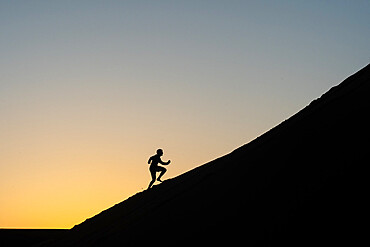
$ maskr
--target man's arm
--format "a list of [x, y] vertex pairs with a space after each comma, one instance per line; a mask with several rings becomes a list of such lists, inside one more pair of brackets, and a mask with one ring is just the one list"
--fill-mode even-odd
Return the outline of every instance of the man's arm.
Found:
[[160, 158], [159, 162], [160, 164], [165, 165], [169, 165], [171, 161], [169, 159], [167, 162], [163, 162]]
[[150, 164], [152, 160], [152, 157], [150, 157], [148, 161], [148, 164]]

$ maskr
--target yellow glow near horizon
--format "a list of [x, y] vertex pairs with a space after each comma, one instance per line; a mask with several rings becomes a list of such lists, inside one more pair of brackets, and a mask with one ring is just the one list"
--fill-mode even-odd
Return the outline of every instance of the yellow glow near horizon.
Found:
[[36, 172], [24, 171], [12, 176], [13, 181], [8, 181], [8, 187], [2, 186], [0, 193], [8, 195], [7, 200], [1, 202], [1, 212], [7, 212], [1, 218], [2, 227], [33, 228], [69, 228], [85, 219], [94, 215], [133, 194], [137, 188], [137, 181], [134, 176], [130, 177], [117, 171], [112, 163], [101, 166], [97, 163], [90, 161], [81, 167], [81, 163], [77, 164], [68, 164], [59, 163], [61, 167], [49, 169], [45, 168]]
[[[213, 136], [215, 130], [209, 129], [208, 137], [204, 139], [187, 139], [177, 140], [180, 133], [195, 137], [200, 135], [199, 130], [194, 129], [191, 124], [185, 127], [176, 135], [159, 135], [152, 130], [128, 133], [127, 130], [140, 128], [140, 126], [119, 126], [125, 119], [107, 119], [107, 127], [101, 123], [97, 126], [92, 122], [89, 126], [81, 116], [69, 116], [68, 120], [73, 124], [74, 129], [69, 129], [69, 125], [63, 127], [60, 121], [65, 122], [65, 118], [52, 120], [48, 118], [47, 127], [40, 119], [34, 110], [34, 115], [23, 118], [30, 126], [16, 127], [14, 122], [13, 129], [18, 130], [22, 129], [21, 133], [15, 132], [8, 132], [7, 152], [2, 155], [2, 162], [7, 164], [6, 169], [2, 169], [2, 179], [0, 183], [1, 207], [1, 228], [69, 228], [102, 211], [146, 188], [150, 180], [147, 160], [159, 146], [166, 152], [163, 158], [173, 160], [164, 178], [171, 178], [226, 152], [215, 149], [208, 148], [208, 153], [201, 152], [201, 147], [207, 145], [212, 139], [225, 138], [221, 136]], [[176, 130], [181, 127], [181, 123], [173, 123]], [[207, 137], [207, 132], [203, 131], [203, 136]], [[88, 118], [100, 118], [95, 115]]]

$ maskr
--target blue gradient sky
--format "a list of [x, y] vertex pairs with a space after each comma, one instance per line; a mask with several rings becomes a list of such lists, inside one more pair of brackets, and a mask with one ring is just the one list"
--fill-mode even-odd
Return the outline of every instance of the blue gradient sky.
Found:
[[295, 113], [326, 91], [370, 62], [370, 1], [219, 1], [0, 1], [0, 179], [0, 227], [43, 228], [68, 228], [139, 191], [147, 187], [150, 177], [146, 161], [159, 147], [164, 149], [164, 160], [172, 159], [166, 178], [173, 177], [231, 151], [261, 134]]

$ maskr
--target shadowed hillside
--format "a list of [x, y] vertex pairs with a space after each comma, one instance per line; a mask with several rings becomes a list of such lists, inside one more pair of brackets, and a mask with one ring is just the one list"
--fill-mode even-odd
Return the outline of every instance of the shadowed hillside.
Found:
[[40, 243], [47, 243], [53, 240], [61, 238], [69, 230], [65, 229], [0, 229], [0, 246], [5, 247], [20, 247], [33, 246]]
[[241, 244], [256, 246], [333, 246], [337, 244], [353, 244], [360, 241], [365, 231], [360, 223], [364, 217], [366, 193], [365, 188], [365, 168], [369, 163], [368, 154], [370, 98], [370, 64], [327, 92], [298, 113], [253, 141], [224, 156], [177, 177], [166, 181], [150, 190], [141, 192], [86, 221], [70, 230], [65, 238], [48, 246], [142, 246], [146, 244], [170, 245], [179, 244]]

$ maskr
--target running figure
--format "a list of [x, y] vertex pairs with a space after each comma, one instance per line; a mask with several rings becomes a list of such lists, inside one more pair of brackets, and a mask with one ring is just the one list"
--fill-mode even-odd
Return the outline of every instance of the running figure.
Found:
[[157, 152], [157, 154], [150, 157], [148, 161], [148, 164], [150, 164], [150, 168], [149, 168], [151, 175], [152, 179], [150, 183], [149, 182], [148, 190], [153, 185], [156, 179], [156, 172], [161, 172], [158, 178], [157, 177], [157, 181], [162, 182], [161, 179], [161, 178], [167, 170], [166, 168], [157, 165], [159, 163], [163, 165], [168, 165], [170, 164], [170, 160], [166, 161], [168, 162], [163, 162], [161, 159], [162, 154], [163, 156], [163, 151], [162, 149], [158, 149]]

